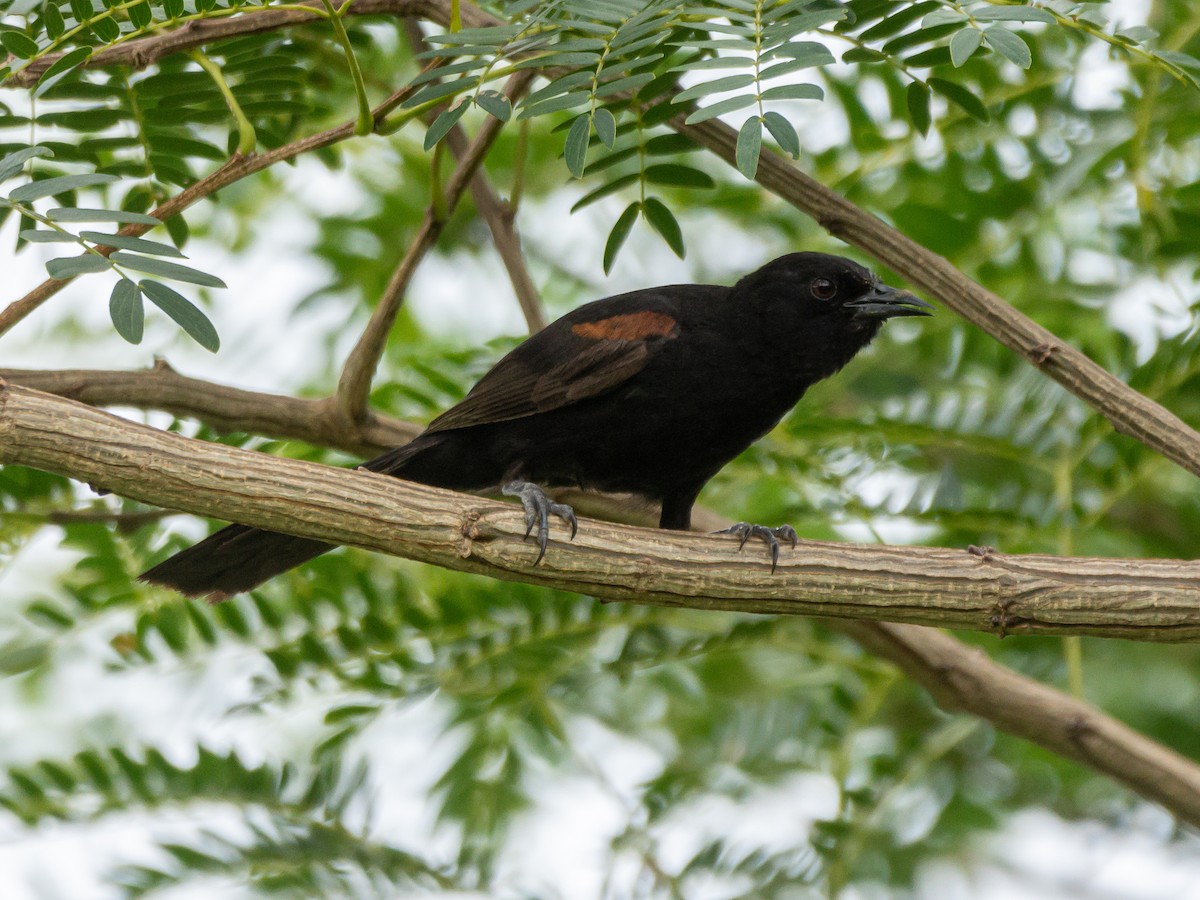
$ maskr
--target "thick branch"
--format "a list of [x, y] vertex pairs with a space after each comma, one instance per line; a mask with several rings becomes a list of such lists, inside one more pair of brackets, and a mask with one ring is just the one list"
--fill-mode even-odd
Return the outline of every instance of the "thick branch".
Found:
[[411, 485], [390, 478], [286, 460], [219, 445], [201, 443], [128, 422], [65, 399], [10, 384], [1, 428], [7, 429], [0, 459], [64, 474], [149, 503], [368, 548], [459, 569], [579, 591], [610, 599], [750, 612], [812, 615], [901, 622], [1003, 633], [1081, 634], [1172, 641], [1200, 639], [1200, 562], [1071, 558], [945, 549], [806, 542], [801, 550], [785, 554], [775, 574], [752, 549], [739, 553], [735, 540], [643, 529], [639, 531], [591, 520], [574, 543], [558, 545], [545, 565], [528, 569], [535, 548], [522, 543], [523, 527], [513, 507]]
[[[536, 549], [523, 541], [523, 517], [516, 508], [360, 471], [349, 471], [199, 442], [132, 423], [65, 399], [0, 382], [0, 463], [28, 465], [88, 482], [149, 503], [363, 547], [460, 570], [574, 590], [602, 598], [693, 608], [871, 618], [891, 617], [992, 630], [997, 609], [1030, 618], [1009, 627], [1085, 633], [1084, 622], [1103, 623], [1097, 633], [1176, 638], [1200, 629], [1200, 564], [1164, 561], [1122, 562], [1044, 557], [977, 557], [960, 551], [805, 542], [772, 576], [760, 556], [739, 553], [729, 538], [626, 528], [588, 519], [572, 544], [557, 540], [541, 567], [529, 568]], [[1083, 704], [1009, 671], [949, 637], [900, 625], [853, 621], [841, 627], [918, 678], [942, 702], [992, 719], [1001, 727], [1104, 772], [1191, 823], [1200, 825], [1200, 767]]]
[[[452, 212], [505, 123], [489, 116], [474, 140], [467, 149], [444, 189], [441, 203], [434, 203], [427, 212], [418, 231], [392, 276], [362, 335], [345, 362], [339, 381], [335, 400], [338, 411], [348, 421], [359, 421], [366, 417], [371, 380], [384, 351], [389, 333], [401, 306], [409, 284], [420, 262], [433, 246], [443, 230], [448, 216]], [[505, 93], [512, 101], [521, 95], [535, 75], [531, 70], [525, 70], [512, 76], [505, 87]]]

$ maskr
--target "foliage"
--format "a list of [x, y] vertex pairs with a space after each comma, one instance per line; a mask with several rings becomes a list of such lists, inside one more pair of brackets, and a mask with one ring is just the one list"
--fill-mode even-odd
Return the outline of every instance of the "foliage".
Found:
[[[0, 96], [1, 207], [19, 255], [50, 242], [80, 251], [47, 262], [51, 277], [112, 278], [110, 318], [122, 339], [142, 340], [145, 298], [211, 351], [225, 335], [221, 366], [255, 372], [259, 360], [239, 350], [234, 291], [194, 301], [175, 291], [222, 286], [217, 276], [174, 261], [194, 236], [242, 253], [285, 253], [259, 223], [278, 209], [314, 224], [305, 252], [325, 264], [287, 326], [331, 314], [328, 335], [296, 349], [293, 382], [306, 392], [330, 390], [340, 361], [437, 191], [446, 133], [491, 117], [509, 122], [488, 159], [488, 174], [517, 204], [527, 254], [550, 307], [565, 308], [611, 291], [599, 271], [639, 284], [689, 249], [691, 277], [727, 281], [778, 250], [841, 248], [749, 182], [762, 152], [784, 151], [817, 179], [886, 218], [1191, 423], [1200, 423], [1200, 350], [1195, 321], [1200, 215], [1198, 14], [1183, 0], [1158, 0], [1146, 25], [1131, 25], [1118, 3], [575, 0], [485, 3], [503, 25], [430, 31], [431, 50], [412, 53], [393, 27], [328, 4], [300, 27], [220, 40], [134, 68], [87, 64], [100, 53], [203, 21], [236, 21], [263, 8], [215, 0], [50, 1], [0, 5], [8, 75], [54, 58], [34, 86]], [[609, 896], [673, 896], [914, 891], [930, 864], [984, 865], [988, 838], [1025, 807], [1046, 806], [1063, 818], [1128, 823], [1138, 801], [1088, 772], [976, 721], [946, 714], [893, 670], [818, 623], [617, 606], [340, 551], [247, 596], [211, 608], [132, 585], [130, 575], [196, 537], [178, 518], [147, 522], [136, 503], [92, 496], [59, 478], [11, 467], [0, 472], [0, 550], [13, 557], [48, 534], [72, 555], [51, 586], [8, 593], [0, 609], [0, 687], [31, 721], [61, 703], [74, 726], [52, 747], [3, 734], [0, 825], [26, 835], [50, 820], [88, 831], [141, 813], [160, 855], [112, 862], [109, 881], [134, 896], [217, 878], [262, 894], [391, 895], [402, 889], [555, 895], [513, 859], [555, 797], [592, 796]], [[738, 519], [793, 522], [803, 537], [905, 540], [1026, 552], [1193, 557], [1200, 510], [1193, 482], [975, 330], [942, 314], [930, 324], [893, 323], [868, 356], [813, 391], [779, 428], [720, 475], [701, 500]], [[1196, 650], [1085, 642], [1086, 694], [1109, 712], [1186, 754], [1198, 756]], [[422, 421], [455, 400], [513, 339], [465, 348], [417, 310], [404, 310], [376, 383], [375, 408]], [[299, 161], [301, 178], [332, 177], [353, 204], [303, 194], [293, 174], [272, 169], [162, 223], [149, 212], [199, 184], [233, 152], [265, 151], [348, 122], [345, 139]], [[209, 692], [218, 711], [177, 735], [157, 730], [131, 707], [92, 709], [55, 695], [78, 666], [100, 685], [152, 678], [180, 704]], [[118, 345], [69, 304], [52, 321], [63, 347], [111, 346], [112, 368], [133, 368], [162, 347]], [[986, 650], [1026, 674], [1061, 685], [1066, 669], [1060, 642], [1013, 637]], [[490, 274], [489, 245], [466, 207], [450, 219], [435, 261]], [[722, 115], [738, 130], [737, 174], [667, 124]], [[435, 735], [427, 782], [393, 765], [391, 740], [417, 722]], [[513, 104], [498, 90], [506, 77], [531, 65], [548, 73]], [[326, 450], [235, 435], [221, 439], [337, 463]], [[391, 799], [398, 781], [422, 796], [422, 810], [398, 824]], [[372, 125], [362, 110], [408, 84], [408, 100]], [[234, 659], [253, 673], [240, 689], [212, 690]], [[739, 827], [759, 815], [782, 825], [771, 838]], [[1105, 95], [1088, 81], [1103, 66], [1120, 86]], [[582, 265], [559, 232], [588, 235]], [[111, 514], [107, 524], [61, 517], [68, 510]], [[1195, 836], [1171, 834], [1176, 850], [1196, 858]], [[182, 835], [163, 826], [174, 813], [193, 826]]]

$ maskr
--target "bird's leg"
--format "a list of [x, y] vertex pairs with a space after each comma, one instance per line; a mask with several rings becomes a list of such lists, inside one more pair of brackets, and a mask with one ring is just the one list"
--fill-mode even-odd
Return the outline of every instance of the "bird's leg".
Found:
[[548, 497], [541, 487], [533, 483], [520, 480], [511, 480], [501, 488], [504, 495], [518, 497], [524, 509], [527, 528], [525, 534], [527, 540], [536, 524], [538, 528], [538, 537], [539, 553], [535, 562], [535, 566], [541, 561], [546, 551], [549, 532], [548, 516], [552, 514], [562, 519], [571, 526], [571, 539], [576, 536], [578, 524], [574, 511], [570, 506], [554, 502]]
[[782, 525], [775, 528], [741, 522], [728, 528], [715, 532], [717, 534], [733, 534], [739, 537], [740, 541], [739, 546], [739, 552], [751, 537], [759, 538], [765, 541], [770, 548], [772, 561], [772, 574], [776, 569], [779, 555], [780, 539], [788, 541], [794, 549], [798, 542], [798, 535], [791, 525]]

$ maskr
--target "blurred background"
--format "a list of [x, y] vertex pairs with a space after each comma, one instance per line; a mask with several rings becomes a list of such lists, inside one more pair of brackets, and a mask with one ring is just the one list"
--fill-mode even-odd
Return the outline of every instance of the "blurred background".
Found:
[[[973, 718], [945, 713], [895, 669], [815, 621], [621, 606], [343, 549], [216, 608], [133, 583], [133, 575], [218, 525], [183, 515], [147, 518], [147, 508], [38, 471], [0, 470], [0, 895], [4, 898], [341, 896], [1015, 898], [1200, 898], [1200, 843], [1195, 832], [1106, 779]], [[1200, 260], [1200, 89], [1081, 31], [1034, 24], [1019, 29], [1033, 56], [1028, 71], [986, 52], [945, 70], [986, 104], [986, 122], [935, 93], [928, 134], [912, 124], [902, 67], [836, 62], [812, 76], [826, 99], [778, 103], [798, 132], [803, 169], [924, 244], [1193, 425], [1200, 424], [1197, 264]], [[731, 519], [793, 524], [803, 538], [915, 543], [1074, 555], [1194, 557], [1200, 510], [1194, 478], [1142, 447], [975, 328], [944, 311], [931, 320], [895, 322], [838, 377], [815, 387], [783, 424], [714, 479], [699, 502]], [[80, 278], [2, 338], [4, 367], [139, 369], [162, 357], [183, 374], [270, 393], [325, 396], [429, 203], [431, 160], [417, 122], [391, 136], [357, 139], [244, 180], [191, 209], [170, 234], [197, 268], [220, 275], [229, 289], [187, 288], [221, 333], [220, 352], [208, 354], [151, 306], [140, 345], [123, 342], [108, 319], [109, 274]], [[704, 176], [688, 185], [651, 184], [681, 225], [683, 259], [640, 220], [606, 276], [602, 260], [612, 226], [646, 180], [571, 209], [612, 177], [595, 145], [581, 181], [564, 169], [559, 117], [509, 124], [483, 167], [501, 195], [520, 194], [516, 223], [549, 319], [595, 298], [657, 283], [733, 281], [774, 256], [802, 248], [864, 257], [702, 150], [663, 157]], [[416, 276], [374, 385], [374, 409], [422, 423], [456, 400], [526, 329], [487, 230], [466, 198]], [[961, 635], [1016, 671], [1069, 691], [1191, 758], [1200, 758], [1200, 653], [1194, 646]], [[281, 143], [353, 116], [351, 81], [325, 32], [297, 28], [248, 47], [209, 48], [231, 71], [247, 50], [297, 72], [287, 99], [254, 119], [262, 141]], [[31, 107], [23, 92], [4, 91], [0, 139], [81, 146], [79, 161], [110, 165], [133, 143], [88, 148], [87, 140], [152, 135], [168, 108], [104, 123], [39, 118], [99, 101], [69, 80]], [[1200, 10], [1181, 0], [1126, 0], [1088, 6], [1107, 17], [1104, 33], [1150, 26], [1163, 49], [1196, 52]], [[414, 64], [395, 22], [346, 19], [373, 100]], [[208, 440], [341, 465], [354, 460], [323, 448], [213, 429], [151, 410], [118, 407], [117, 414]], [[19, 216], [0, 228], [6, 304], [39, 283], [57, 250], [18, 241]], [[147, 203], [217, 166], [212, 153], [178, 151], [170, 168], [161, 152], [142, 163]], [[875, 38], [867, 14], [855, 28], [815, 37], [836, 55], [921, 29], [918, 16]], [[145, 99], [118, 69], [81, 78], [109, 89]], [[226, 120], [190, 124], [222, 157]], [[68, 512], [111, 513], [109, 521], [74, 520]], [[472, 133], [485, 116], [473, 109], [461, 122]]]

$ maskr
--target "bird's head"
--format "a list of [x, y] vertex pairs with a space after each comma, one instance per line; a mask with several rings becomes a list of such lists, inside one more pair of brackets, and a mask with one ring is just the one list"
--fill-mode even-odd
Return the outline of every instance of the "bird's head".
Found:
[[932, 315], [933, 306], [910, 293], [884, 284], [872, 272], [850, 259], [821, 253], [803, 252], [785, 255], [770, 262], [740, 281], [735, 289], [750, 292], [760, 302], [766, 301], [772, 317], [787, 319], [798, 318], [809, 324], [819, 324], [822, 331], [839, 332], [868, 342], [887, 318]]

